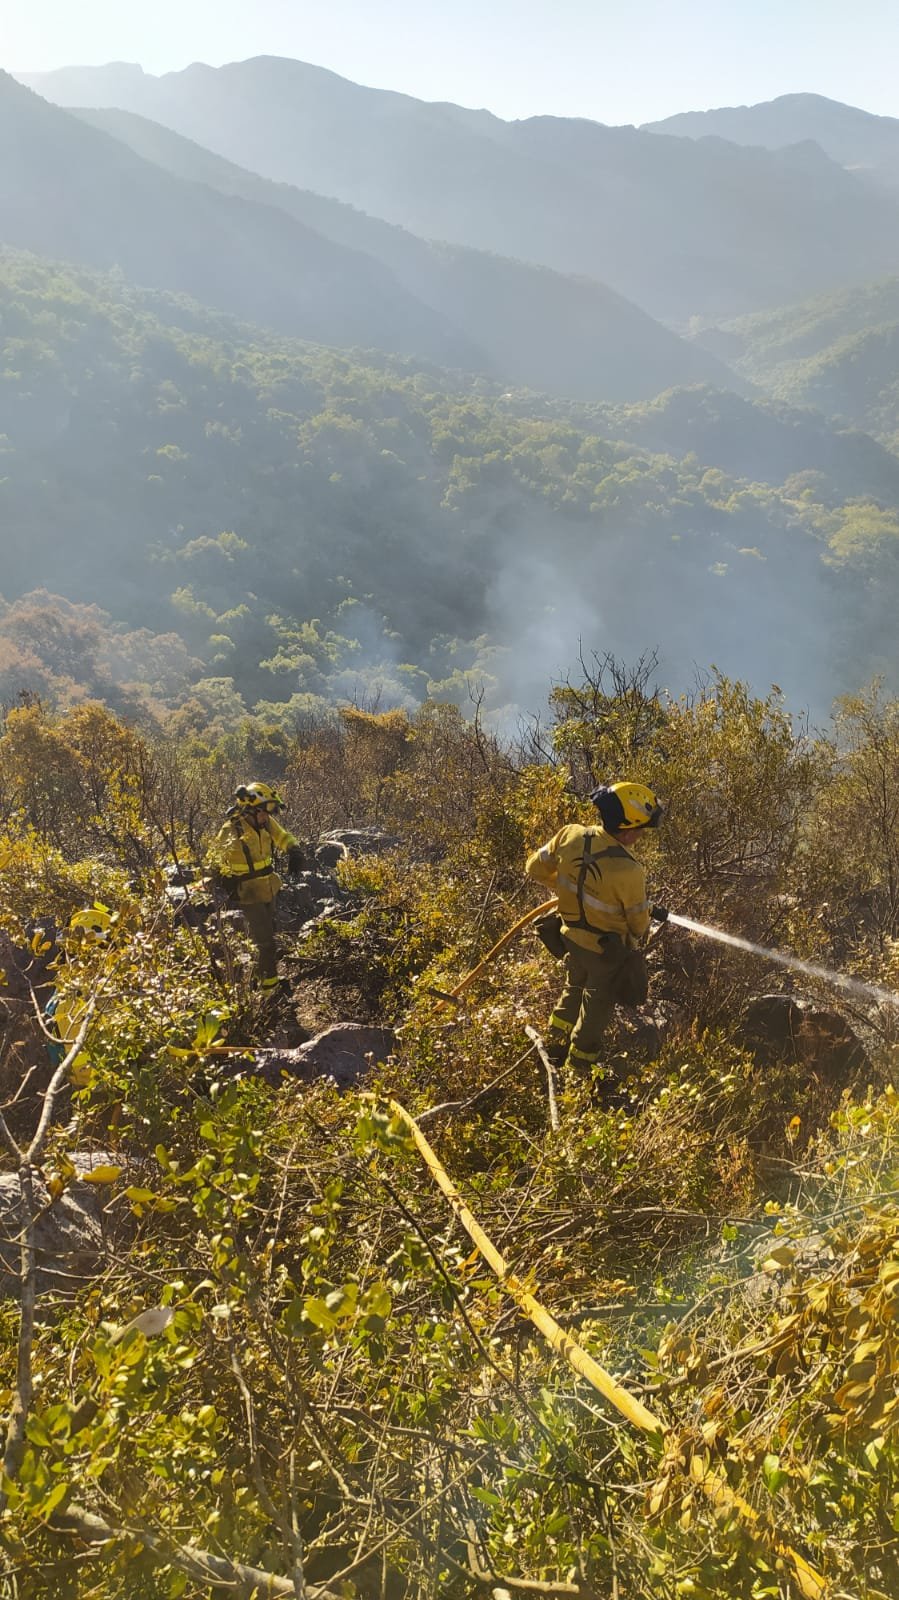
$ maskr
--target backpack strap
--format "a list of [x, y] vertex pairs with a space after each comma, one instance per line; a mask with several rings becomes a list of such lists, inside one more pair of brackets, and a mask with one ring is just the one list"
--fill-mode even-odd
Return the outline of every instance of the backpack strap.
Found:
[[252, 879], [272, 875], [274, 869], [270, 858], [269, 864], [261, 867], [254, 863], [246, 841], [238, 830], [238, 826], [235, 822], [235, 832], [239, 834], [237, 839], [246, 862], [248, 877]]
[[[627, 858], [631, 855], [623, 846], [616, 844], [604, 847], [595, 853], [591, 851], [591, 844], [595, 836], [592, 831], [586, 831], [584, 837], [583, 850], [575, 890], [580, 914], [577, 921], [568, 925], [590, 931], [601, 937], [610, 937], [608, 930], [599, 929], [588, 919], [585, 900], [595, 898], [585, 894], [584, 884], [588, 873], [592, 866], [603, 857]], [[618, 914], [620, 907], [608, 906], [608, 911], [613, 914]]]

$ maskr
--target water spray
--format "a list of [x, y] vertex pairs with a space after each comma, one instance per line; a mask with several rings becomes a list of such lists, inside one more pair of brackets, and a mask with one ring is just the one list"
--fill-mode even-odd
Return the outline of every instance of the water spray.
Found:
[[899, 994], [881, 986], [839, 973], [815, 963], [808, 962], [787, 952], [766, 947], [740, 936], [734, 935], [670, 911], [667, 921], [700, 936], [744, 951], [839, 989], [858, 998], [873, 1001], [893, 1007], [899, 1006]]
[[[668, 922], [701, 937], [741, 950], [835, 988], [860, 1000], [877, 1003], [893, 1008], [899, 1007], [899, 993], [803, 959], [785, 951], [767, 947], [745, 938], [679, 914], [654, 907], [652, 914], [659, 922], [659, 930], [648, 944], [653, 944]], [[530, 910], [510, 928], [479, 963], [452, 990], [429, 989], [441, 1005], [458, 1004], [458, 998], [525, 926], [557, 907], [555, 898]]]

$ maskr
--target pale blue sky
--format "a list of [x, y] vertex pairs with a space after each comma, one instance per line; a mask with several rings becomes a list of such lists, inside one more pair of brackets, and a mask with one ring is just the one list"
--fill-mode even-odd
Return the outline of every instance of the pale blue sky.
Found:
[[609, 122], [640, 122], [681, 110], [760, 100], [796, 90], [816, 91], [884, 114], [899, 115], [899, 3], [895, 0], [446, 0], [180, 0], [0, 0], [0, 65], [22, 71], [116, 60], [135, 61], [156, 74], [199, 60], [215, 65], [260, 54], [280, 54], [323, 65], [359, 82], [493, 110], [506, 118], [546, 113], [586, 116]]

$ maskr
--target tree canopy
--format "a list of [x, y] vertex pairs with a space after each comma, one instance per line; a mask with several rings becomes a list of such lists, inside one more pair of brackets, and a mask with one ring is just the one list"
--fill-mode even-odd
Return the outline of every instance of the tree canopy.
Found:
[[347, 355], [254, 332], [177, 298], [135, 290], [124, 282], [6, 252], [0, 263], [0, 504], [10, 547], [4, 567], [3, 693], [122, 694], [170, 712], [195, 699], [228, 725], [258, 707], [287, 722], [326, 701], [377, 696], [411, 707], [429, 693], [466, 700], [472, 679], [487, 684], [494, 707], [538, 705], [546, 679], [575, 660], [578, 640], [626, 652], [659, 645], [669, 683], [686, 684], [697, 660], [815, 694], [816, 710], [875, 670], [890, 672], [899, 491], [893, 458], [862, 436], [834, 432], [807, 416], [706, 389], [678, 391], [643, 407], [584, 406], [471, 382], [394, 358]]

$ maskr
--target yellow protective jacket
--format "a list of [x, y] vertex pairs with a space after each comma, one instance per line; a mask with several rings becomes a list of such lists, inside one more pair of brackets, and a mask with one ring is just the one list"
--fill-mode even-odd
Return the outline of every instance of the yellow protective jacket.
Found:
[[286, 851], [298, 841], [271, 816], [260, 832], [246, 820], [238, 817], [227, 821], [220, 830], [209, 852], [209, 865], [226, 880], [236, 880], [238, 902], [244, 905], [266, 903], [275, 899], [281, 887], [281, 879], [273, 869], [273, 848]]
[[594, 951], [602, 946], [601, 934], [616, 933], [631, 945], [646, 933], [650, 924], [650, 910], [646, 895], [645, 870], [635, 856], [599, 825], [590, 827], [574, 824], [563, 827], [548, 843], [528, 857], [525, 870], [529, 877], [556, 892], [565, 935], [573, 942]]

